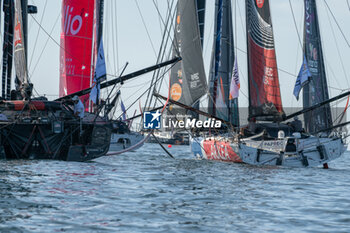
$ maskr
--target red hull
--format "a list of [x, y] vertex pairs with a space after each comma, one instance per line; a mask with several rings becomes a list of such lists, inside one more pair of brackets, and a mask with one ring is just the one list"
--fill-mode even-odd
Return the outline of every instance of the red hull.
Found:
[[242, 159], [239, 156], [238, 148], [233, 148], [230, 142], [221, 141], [213, 140], [205, 140], [201, 142], [202, 146], [202, 150], [206, 159], [211, 160], [227, 161], [229, 162], [242, 163]]

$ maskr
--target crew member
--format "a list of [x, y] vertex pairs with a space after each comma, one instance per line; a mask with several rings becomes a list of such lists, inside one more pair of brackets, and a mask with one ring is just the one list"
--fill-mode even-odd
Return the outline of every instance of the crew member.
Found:
[[84, 118], [84, 106], [82, 102], [81, 101], [78, 96], [75, 95], [72, 99], [72, 100], [74, 104], [74, 115], [80, 118], [80, 119]]
[[302, 127], [302, 123], [299, 119], [298, 116], [295, 116], [294, 119], [295, 120], [291, 122], [291, 125], [294, 131], [297, 132], [301, 132], [303, 131]]
[[79, 123], [80, 135], [82, 135], [82, 120], [84, 117], [84, 106], [82, 102], [81, 101], [78, 96], [75, 95], [72, 99], [72, 100], [74, 104], [74, 115], [78, 117], [79, 117]]

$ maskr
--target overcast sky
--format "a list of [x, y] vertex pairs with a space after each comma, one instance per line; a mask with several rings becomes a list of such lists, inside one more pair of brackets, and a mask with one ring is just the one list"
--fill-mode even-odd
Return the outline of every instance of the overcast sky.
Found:
[[[158, 3], [159, 9], [164, 18], [167, 8], [166, 0], [105, 0], [105, 21], [104, 39], [108, 73], [116, 75], [123, 65], [129, 61], [129, 65], [125, 73], [129, 73], [148, 66], [155, 64], [162, 36], [161, 23], [154, 2]], [[28, 61], [31, 78], [37, 91], [42, 94], [58, 95], [59, 77], [59, 47], [56, 43], [59, 39], [61, 24], [61, 8], [62, 4], [60, 0], [29, 0], [29, 2], [38, 6], [38, 14], [34, 16], [40, 22], [47, 32], [52, 32], [53, 42], [41, 29], [38, 36], [38, 26], [29, 16], [29, 46]], [[273, 24], [278, 66], [280, 70], [279, 76], [284, 107], [292, 107], [301, 106], [292, 95], [296, 76], [302, 63], [302, 52], [288, 0], [270, 0], [270, 4]], [[350, 81], [350, 49], [327, 8], [323, 0], [317, 0], [327, 76], [331, 97], [340, 93], [339, 89], [348, 89]], [[240, 106], [248, 106], [247, 92], [246, 45], [244, 0], [237, 0], [237, 14], [233, 13], [236, 37], [235, 45], [238, 49], [237, 55], [240, 72], [241, 90], [239, 102]], [[347, 40], [350, 41], [350, 10], [346, 0], [326, 0]], [[213, 38], [214, 0], [207, 0], [205, 36], [204, 41], [204, 55], [206, 71], [208, 75]], [[137, 90], [143, 91], [146, 83], [150, 81], [151, 75], [146, 75], [134, 81], [127, 82], [122, 89], [123, 99], [127, 106], [137, 97]], [[303, 5], [303, 0], [291, 0], [300, 37], [302, 35], [304, 10]], [[234, 12], [235, 0], [232, 0], [232, 8]], [[35, 46], [37, 35], [38, 41]]]

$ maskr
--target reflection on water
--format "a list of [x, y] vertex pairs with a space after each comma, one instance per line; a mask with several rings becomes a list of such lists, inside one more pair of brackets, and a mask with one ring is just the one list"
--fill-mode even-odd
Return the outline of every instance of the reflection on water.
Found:
[[327, 170], [316, 168], [303, 169], [291, 169], [271, 167], [253, 167], [247, 165], [195, 160], [191, 157], [188, 147], [176, 146], [169, 149], [177, 159], [170, 159], [156, 144], [148, 144], [140, 150], [118, 156], [101, 158], [93, 162], [85, 163], [54, 161], [0, 161], [0, 232], [12, 231], [53, 232], [67, 231], [76, 232], [116, 231], [121, 232], [215, 232], [298, 231], [350, 232], [350, 187], [348, 183], [350, 179], [350, 153], [330, 165], [331, 169]]

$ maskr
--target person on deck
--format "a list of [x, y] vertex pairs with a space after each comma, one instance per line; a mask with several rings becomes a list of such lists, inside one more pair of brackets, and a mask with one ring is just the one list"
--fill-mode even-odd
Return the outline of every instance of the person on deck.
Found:
[[81, 136], [83, 132], [82, 131], [82, 120], [84, 117], [84, 106], [82, 102], [81, 101], [78, 96], [75, 95], [72, 99], [72, 100], [74, 104], [74, 115], [77, 117], [79, 117], [79, 122], [80, 136]]
[[79, 117], [80, 119], [84, 118], [84, 106], [82, 102], [81, 101], [78, 96], [74, 96], [72, 99], [72, 100], [74, 104], [74, 115]]
[[298, 116], [295, 116], [294, 119], [295, 120], [291, 122], [291, 125], [294, 131], [297, 132], [302, 132], [303, 130], [302, 126], [302, 122], [299, 120]]

